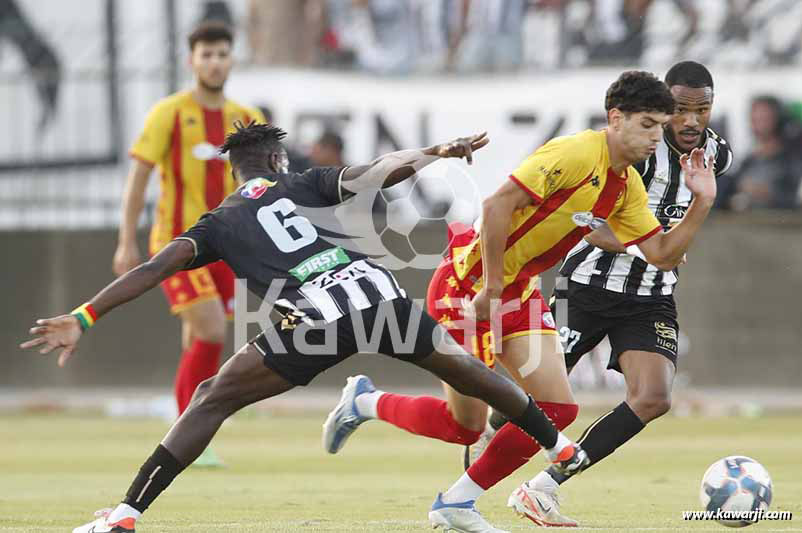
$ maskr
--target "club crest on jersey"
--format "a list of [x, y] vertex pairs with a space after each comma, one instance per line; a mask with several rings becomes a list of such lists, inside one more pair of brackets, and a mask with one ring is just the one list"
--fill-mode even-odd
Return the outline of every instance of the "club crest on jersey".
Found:
[[591, 230], [595, 230], [606, 224], [606, 219], [599, 217], [594, 217], [593, 212], [577, 212], [572, 215], [572, 220], [578, 227], [590, 227]]
[[244, 197], [250, 199], [258, 199], [271, 187], [275, 186], [277, 182], [268, 180], [264, 178], [255, 178], [248, 181], [243, 187], [241, 194]]

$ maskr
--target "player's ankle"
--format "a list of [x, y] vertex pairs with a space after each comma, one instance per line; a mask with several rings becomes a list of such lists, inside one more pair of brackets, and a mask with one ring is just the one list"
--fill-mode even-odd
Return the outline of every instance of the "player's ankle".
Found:
[[384, 393], [384, 391], [376, 390], [377, 391], [367, 392], [356, 396], [354, 400], [357, 410], [361, 416], [372, 419], [378, 418], [378, 404], [379, 400]]
[[548, 470], [543, 470], [529, 481], [529, 486], [538, 490], [549, 493], [553, 493], [557, 491], [559, 487], [559, 483], [550, 474]]
[[551, 448], [545, 450], [548, 456], [550, 461], [556, 461], [559, 455], [564, 448], [568, 446], [572, 445], [572, 442], [559, 431], [556, 444]]
[[107, 517], [107, 521], [112, 524], [118, 522], [127, 518], [131, 518], [137, 520], [141, 517], [142, 513], [136, 509], [124, 503], [120, 503]]
[[441, 499], [443, 503], [450, 504], [462, 503], [462, 502], [475, 500], [484, 493], [485, 489], [478, 485], [466, 472], [452, 486], [449, 490], [442, 494]]

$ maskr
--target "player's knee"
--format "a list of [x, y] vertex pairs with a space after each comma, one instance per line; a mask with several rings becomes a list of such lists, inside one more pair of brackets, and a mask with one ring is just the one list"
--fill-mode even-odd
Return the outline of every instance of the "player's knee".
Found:
[[226, 381], [215, 376], [202, 381], [197, 387], [192, 399], [190, 406], [203, 411], [209, 414], [216, 413], [225, 416], [230, 412], [235, 411], [236, 395], [232, 389], [224, 382]]
[[628, 400], [629, 405], [638, 417], [645, 423], [655, 419], [665, 414], [670, 410], [671, 404], [671, 399], [670, 394], [662, 392], [653, 391], [640, 394]]

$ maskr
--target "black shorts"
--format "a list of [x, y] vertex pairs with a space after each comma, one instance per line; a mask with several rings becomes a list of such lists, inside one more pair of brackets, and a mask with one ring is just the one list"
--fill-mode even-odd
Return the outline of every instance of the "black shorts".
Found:
[[[567, 290], [555, 290], [551, 305], [565, 353], [566, 366], [569, 370], [587, 353], [608, 335], [612, 350], [608, 368], [621, 372], [618, 358], [624, 351], [637, 350], [661, 354], [670, 360], [676, 368], [679, 329], [675, 302], [673, 296], [636, 296], [624, 294], [569, 281]], [[567, 299], [567, 314], [564, 308]]]
[[[438, 340], [435, 335], [441, 336], [445, 332], [430, 315], [407, 298], [397, 298], [360, 311], [356, 310], [325, 326], [313, 327], [300, 322], [289, 324], [284, 321], [274, 324], [272, 329], [259, 335], [250, 342], [263, 356], [263, 363], [294, 385], [307, 385], [315, 376], [358, 352], [368, 352], [385, 354], [404, 361], [414, 362], [431, 355]], [[378, 318], [381, 322], [373, 331]]]

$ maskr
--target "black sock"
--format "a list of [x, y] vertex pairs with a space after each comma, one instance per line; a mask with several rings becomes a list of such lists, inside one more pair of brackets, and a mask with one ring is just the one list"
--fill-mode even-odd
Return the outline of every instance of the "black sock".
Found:
[[518, 426], [525, 432], [537, 440], [538, 443], [545, 449], [553, 448], [557, 444], [558, 431], [551, 421], [539, 407], [535, 403], [533, 399], [529, 396], [529, 403], [523, 415], [509, 421]]
[[142, 466], [130, 487], [123, 502], [140, 512], [144, 512], [150, 505], [170, 484], [177, 475], [185, 468], [163, 445], [160, 444]]
[[492, 408], [491, 413], [489, 419], [489, 423], [492, 428], [496, 431], [500, 430], [508, 421], [507, 417], [498, 411]]
[[[629, 440], [642, 430], [646, 426], [631, 409], [626, 402], [622, 402], [614, 409], [593, 422], [583, 433], [577, 442], [586, 452], [590, 460], [590, 466], [594, 465], [612, 453], [620, 446]], [[550, 467], [547, 471], [552, 478], [560, 485], [570, 477], [557, 471], [554, 467]]]

